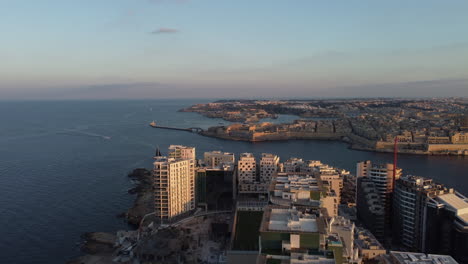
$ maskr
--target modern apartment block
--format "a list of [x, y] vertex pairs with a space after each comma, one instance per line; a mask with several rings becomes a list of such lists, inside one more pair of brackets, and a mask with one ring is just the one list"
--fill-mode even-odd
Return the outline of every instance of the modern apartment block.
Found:
[[402, 171], [400, 168], [394, 168], [394, 165], [389, 163], [385, 164], [372, 163], [371, 161], [364, 161], [357, 164], [357, 172], [356, 174], [357, 178], [366, 177], [370, 179], [374, 184], [381, 201], [384, 207], [385, 217], [384, 215], [385, 223], [385, 236], [390, 236], [392, 228], [391, 226], [392, 212], [392, 199], [394, 187], [394, 182], [401, 177]]
[[238, 186], [238, 190], [239, 194], [266, 194], [268, 187], [268, 182], [260, 180], [257, 176], [258, 176], [258, 171], [256, 159], [252, 153], [242, 153], [239, 158], [238, 163], [237, 172]]
[[[189, 212], [195, 208], [195, 159], [173, 158], [168, 158], [163, 156], [155, 157], [153, 173], [154, 181], [154, 190], [155, 212], [157, 217], [164, 223], [170, 222], [175, 218]], [[181, 157], [193, 157], [191, 154], [187, 155], [189, 152], [181, 151], [180, 154]], [[182, 146], [176, 146], [175, 151], [183, 150]], [[191, 151], [194, 155], [195, 150], [193, 147]], [[172, 152], [174, 155], [178, 156], [179, 154]]]
[[357, 185], [356, 198], [357, 216], [360, 221], [364, 224], [366, 228], [370, 230], [377, 239], [382, 242], [385, 240], [385, 213], [384, 206], [381, 200], [381, 196], [376, 188], [375, 183], [370, 179], [366, 177], [358, 177], [356, 187]]
[[448, 193], [440, 194], [433, 198], [429, 197], [426, 207], [426, 214], [424, 224], [424, 235], [423, 252], [430, 253], [450, 255], [461, 263], [468, 263], [468, 198], [459, 193], [455, 192], [450, 188]]
[[224, 152], [218, 151], [212, 151], [210, 152], [205, 152], [204, 155], [204, 164], [208, 167], [219, 167], [224, 164], [234, 164], [235, 160], [235, 157], [233, 153]]
[[191, 159], [196, 160], [196, 154], [195, 149], [194, 147], [190, 147], [179, 145], [170, 145], [169, 148], [168, 157], [171, 158], [178, 159], [176, 160], [183, 159]]
[[399, 179], [396, 183], [394, 202], [394, 224], [395, 228], [394, 237], [394, 242], [398, 243], [411, 251], [440, 254], [448, 254], [463, 263], [468, 262], [468, 217], [468, 199], [462, 195], [454, 191], [434, 182], [430, 179], [416, 176], [406, 176]]
[[239, 182], [256, 182], [257, 169], [256, 162], [254, 155], [251, 153], [241, 153], [238, 162], [238, 178]]
[[396, 181], [396, 185], [393, 203], [393, 210], [394, 214], [393, 223], [394, 227], [393, 238], [393, 242], [401, 245], [410, 251], [423, 251], [424, 235], [424, 224], [426, 203], [429, 197], [444, 193], [446, 191], [442, 185], [435, 184], [432, 179], [416, 176], [405, 176]]
[[273, 154], [263, 153], [260, 160], [260, 166], [259, 171], [260, 181], [263, 182], [270, 182], [273, 175], [273, 174], [277, 172], [279, 167], [279, 160], [280, 160], [278, 156]]

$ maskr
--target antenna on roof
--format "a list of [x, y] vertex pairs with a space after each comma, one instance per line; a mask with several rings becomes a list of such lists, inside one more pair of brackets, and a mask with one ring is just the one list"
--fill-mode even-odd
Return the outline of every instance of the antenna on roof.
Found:
[[155, 156], [156, 157], [161, 157], [162, 156], [159, 146], [159, 144], [156, 149]]

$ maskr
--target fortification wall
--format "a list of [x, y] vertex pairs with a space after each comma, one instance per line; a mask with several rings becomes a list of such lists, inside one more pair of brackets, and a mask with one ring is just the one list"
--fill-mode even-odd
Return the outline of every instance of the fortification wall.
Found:
[[468, 144], [429, 144], [428, 146], [428, 150], [429, 152], [444, 151], [448, 150], [449, 151], [461, 151], [468, 150]]

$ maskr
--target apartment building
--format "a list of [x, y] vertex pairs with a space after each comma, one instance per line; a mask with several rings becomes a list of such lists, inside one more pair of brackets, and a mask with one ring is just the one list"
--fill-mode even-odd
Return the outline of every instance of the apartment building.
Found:
[[195, 208], [195, 159], [177, 159], [160, 156], [155, 158], [153, 173], [154, 179], [154, 196], [156, 216], [160, 219], [162, 223], [170, 222], [177, 217], [189, 212]]
[[217, 151], [212, 151], [210, 152], [205, 152], [204, 155], [204, 164], [208, 167], [219, 167], [223, 165], [224, 164], [234, 164], [235, 162], [235, 157], [233, 153]]
[[168, 157], [171, 158], [178, 160], [181, 159], [189, 159], [196, 160], [196, 154], [195, 147], [190, 147], [179, 145], [170, 145], [169, 148]]
[[273, 175], [273, 174], [277, 172], [279, 167], [279, 160], [280, 160], [278, 156], [273, 154], [263, 153], [260, 160], [260, 166], [259, 171], [260, 181], [263, 182], [270, 182]]

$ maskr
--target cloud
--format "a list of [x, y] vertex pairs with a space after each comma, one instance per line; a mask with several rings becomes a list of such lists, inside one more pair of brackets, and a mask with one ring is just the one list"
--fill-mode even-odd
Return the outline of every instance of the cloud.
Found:
[[179, 31], [178, 29], [170, 28], [160, 27], [162, 28], [159, 28], [149, 33], [154, 34], [169, 34], [178, 33]]

